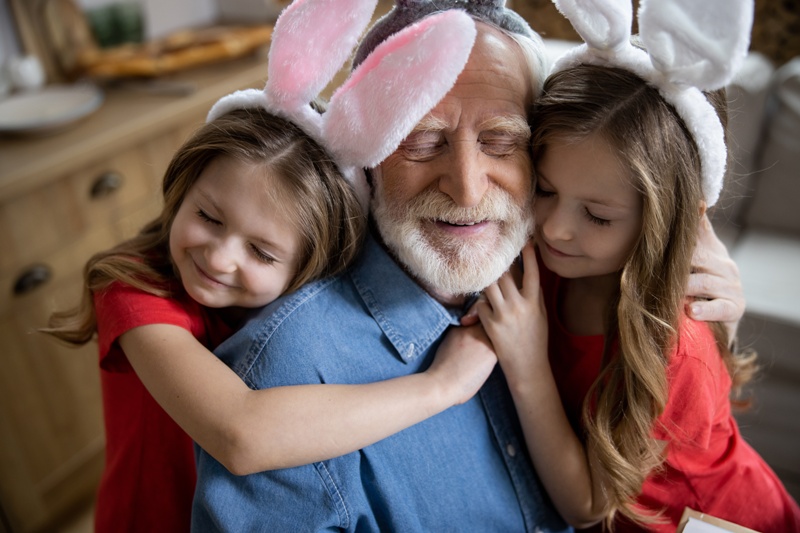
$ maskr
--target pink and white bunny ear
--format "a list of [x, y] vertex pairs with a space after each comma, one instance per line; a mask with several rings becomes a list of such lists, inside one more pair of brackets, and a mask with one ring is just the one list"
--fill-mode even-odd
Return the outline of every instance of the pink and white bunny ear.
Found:
[[268, 79], [265, 89], [274, 105], [292, 108], [308, 104], [322, 91], [346, 62], [371, 19], [378, 0], [296, 0], [281, 13], [276, 23], [270, 48], [268, 67]]
[[207, 122], [235, 109], [260, 107], [294, 122], [320, 143], [321, 118], [308, 104], [315, 99], [344, 65], [358, 42], [358, 39], [370, 21], [378, 0], [296, 0], [280, 13], [273, 30], [267, 67], [268, 77], [264, 90], [248, 89], [234, 92], [221, 98], [208, 113]]
[[590, 48], [598, 50], [612, 50], [628, 43], [631, 35], [632, 19], [632, 6], [630, 1], [598, 0], [554, 0], [555, 7], [570, 21], [577, 32]]
[[477, 33], [473, 19], [462, 11], [450, 10], [430, 16], [392, 36], [380, 45], [364, 60], [332, 98], [324, 119], [323, 131], [329, 147], [340, 161], [356, 167], [374, 167], [394, 151], [415, 126], [452, 88], [469, 57]]
[[655, 68], [666, 75], [669, 81], [696, 87], [702, 90], [716, 90], [729, 83], [744, 61], [749, 47], [754, 7], [752, 2], [732, 0], [649, 0], [642, 0], [638, 16], [641, 37]]

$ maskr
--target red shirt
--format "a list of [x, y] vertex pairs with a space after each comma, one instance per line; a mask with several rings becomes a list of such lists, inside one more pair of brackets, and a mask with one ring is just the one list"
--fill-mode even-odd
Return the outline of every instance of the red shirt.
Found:
[[[667, 372], [669, 391], [667, 405], [655, 425], [652, 437], [669, 442], [663, 470], [650, 475], [645, 481], [638, 503], [651, 510], [665, 509], [666, 525], [651, 525], [646, 529], [618, 520], [614, 531], [675, 531], [685, 506], [765, 533], [800, 532], [800, 510], [770, 467], [742, 438], [730, 408], [731, 379], [716, 346], [714, 336], [707, 324], [685, 318], [681, 326], [678, 343], [670, 357]], [[540, 263], [541, 278], [548, 312], [551, 366], [567, 414], [574, 427], [580, 427], [583, 399], [600, 371], [604, 336], [578, 336], [570, 334], [559, 321], [557, 307], [560, 279]]]
[[193, 445], [192, 441], [147, 392], [116, 341], [120, 335], [135, 327], [152, 324], [171, 324], [187, 329], [205, 346], [214, 347], [231, 332], [220, 320], [213, 320], [204, 308], [185, 295], [176, 299], [160, 298], [119, 283], [114, 283], [106, 290], [95, 295], [106, 442], [105, 467], [98, 490], [95, 517], [96, 533], [145, 532], [149, 533], [189, 531], [192, 501], [196, 479]]

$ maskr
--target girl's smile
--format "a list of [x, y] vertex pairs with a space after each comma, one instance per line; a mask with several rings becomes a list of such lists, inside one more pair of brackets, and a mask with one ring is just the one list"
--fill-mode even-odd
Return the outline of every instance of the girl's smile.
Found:
[[[562, 252], [549, 244], [543, 239], [540, 245], [540, 250], [544, 253], [548, 253], [554, 256], [559, 257], [578, 257], [573, 255]], [[545, 250], [541, 250], [542, 247]]]
[[198, 273], [200, 278], [206, 280], [210, 285], [215, 286], [219, 286], [229, 288], [236, 288], [235, 286], [225, 283], [215, 278], [207, 273], [204, 269], [200, 267], [196, 260], [193, 259], [193, 264]]

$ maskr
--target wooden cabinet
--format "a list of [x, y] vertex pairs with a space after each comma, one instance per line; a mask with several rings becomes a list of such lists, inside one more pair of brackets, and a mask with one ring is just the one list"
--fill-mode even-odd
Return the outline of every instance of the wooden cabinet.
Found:
[[76, 304], [80, 296], [83, 266], [90, 255], [133, 235], [146, 222], [154, 218], [160, 208], [160, 179], [175, 149], [202, 122], [209, 107], [220, 96], [238, 88], [263, 86], [266, 69], [265, 60], [251, 57], [179, 75], [167, 81], [193, 84], [195, 90], [185, 95], [150, 94], [137, 89], [109, 91], [102, 109], [71, 129], [42, 137], [0, 139], [0, 362], [0, 530], [28, 532], [52, 529], [61, 515], [93, 496], [103, 465], [103, 425], [95, 343], [77, 349], [66, 347], [34, 330], [46, 324], [50, 312]]

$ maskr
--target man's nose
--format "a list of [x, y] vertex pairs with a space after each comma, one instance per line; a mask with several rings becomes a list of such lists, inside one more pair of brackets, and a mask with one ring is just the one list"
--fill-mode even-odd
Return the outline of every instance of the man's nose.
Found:
[[454, 203], [461, 207], [474, 207], [480, 203], [489, 186], [487, 162], [482, 160], [486, 158], [480, 151], [477, 143], [465, 141], [454, 143], [449, 163], [439, 180], [439, 190], [451, 197]]

